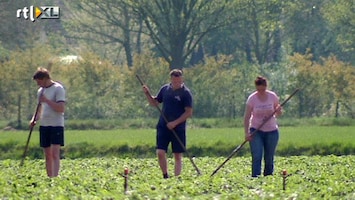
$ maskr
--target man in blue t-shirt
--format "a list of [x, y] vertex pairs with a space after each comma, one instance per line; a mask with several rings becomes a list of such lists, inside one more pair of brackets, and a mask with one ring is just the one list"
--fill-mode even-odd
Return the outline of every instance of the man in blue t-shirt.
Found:
[[[164, 178], [168, 178], [168, 164], [166, 155], [169, 143], [171, 142], [172, 146], [172, 151], [174, 155], [175, 162], [174, 175], [176, 176], [180, 175], [182, 167], [182, 155], [186, 148], [186, 122], [187, 118], [191, 117], [193, 110], [192, 111], [193, 100], [191, 92], [184, 84], [182, 71], [178, 69], [175, 69], [170, 72], [170, 78], [171, 82], [162, 86], [156, 96], [151, 96], [149, 89], [146, 85], [143, 85], [143, 90], [151, 106], [157, 106], [161, 103], [163, 103], [162, 111], [163, 115], [160, 116], [157, 128], [156, 152], [158, 157], [159, 165], [162, 171]], [[174, 134], [172, 130], [174, 130], [176, 134]]]

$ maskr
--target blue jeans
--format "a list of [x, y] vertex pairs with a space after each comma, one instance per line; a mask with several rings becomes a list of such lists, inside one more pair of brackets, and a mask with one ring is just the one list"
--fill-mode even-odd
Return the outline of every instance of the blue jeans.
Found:
[[[263, 154], [264, 156], [264, 170], [263, 174], [264, 176], [271, 175], [273, 174], [274, 168], [274, 157], [279, 138], [279, 133], [277, 129], [276, 130], [268, 132], [264, 132], [259, 130], [253, 134], [252, 139], [249, 143], [250, 143], [251, 152], [252, 156], [252, 177], [256, 177], [261, 175], [261, 165]], [[250, 128], [250, 132], [252, 132], [256, 130], [255, 128]]]

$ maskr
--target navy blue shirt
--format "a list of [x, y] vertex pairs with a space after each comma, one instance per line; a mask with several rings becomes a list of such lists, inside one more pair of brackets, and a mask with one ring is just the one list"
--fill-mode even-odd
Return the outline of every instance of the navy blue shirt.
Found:
[[[175, 90], [174, 91], [171, 84], [164, 84], [160, 89], [157, 96], [156, 95], [156, 99], [159, 103], [163, 103], [162, 111], [165, 116], [169, 122], [173, 121], [180, 117], [185, 111], [185, 107], [191, 107], [192, 109], [193, 101], [192, 95], [189, 89], [184, 85], [180, 88]], [[166, 122], [162, 116], [161, 115], [158, 124], [158, 126], [166, 126]], [[185, 128], [186, 126], [186, 121], [177, 126], [176, 128]]]

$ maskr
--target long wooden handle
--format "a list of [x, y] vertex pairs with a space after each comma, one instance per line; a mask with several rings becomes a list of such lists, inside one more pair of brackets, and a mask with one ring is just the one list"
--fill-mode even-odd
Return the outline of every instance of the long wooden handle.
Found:
[[[25, 158], [27, 154], [30, 140], [34, 126], [35, 125], [31, 125], [28, 137], [26, 143], [24, 151], [22, 157], [20, 164], [20, 166], [23, 166]], [[33, 119], [35, 122], [38, 115], [39, 109], [39, 108], [41, 104], [42, 103], [38, 102], [37, 105], [35, 113], [33, 117]], [[43, 88], [41, 94], [42, 95], [44, 91], [44, 90]]]
[[[236, 147], [223, 163], [218, 166], [213, 172], [210, 176], [212, 177], [212, 176], [218, 172], [218, 170], [234, 156], [247, 142], [249, 140], [244, 140], [244, 142], [240, 145]], [[275, 111], [263, 121], [263, 123], [258, 126], [251, 134], [252, 137], [258, 130], [260, 130], [265, 123], [274, 116], [274, 115], [277, 111], [277, 109], [275, 109]], [[301, 88], [297, 88], [281, 105], [280, 103], [280, 107], [281, 107], [287, 103], [300, 89]]]

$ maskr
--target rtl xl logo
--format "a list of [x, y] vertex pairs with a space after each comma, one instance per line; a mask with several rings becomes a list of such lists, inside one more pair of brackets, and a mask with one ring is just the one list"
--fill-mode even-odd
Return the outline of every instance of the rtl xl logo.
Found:
[[22, 9], [18, 9], [16, 14], [17, 18], [21, 18], [22, 15], [25, 20], [29, 19], [33, 22], [37, 19], [59, 19], [60, 17], [60, 8], [56, 6], [38, 6], [40, 7], [35, 6], [31, 6], [28, 8], [29, 7], [25, 7]]

